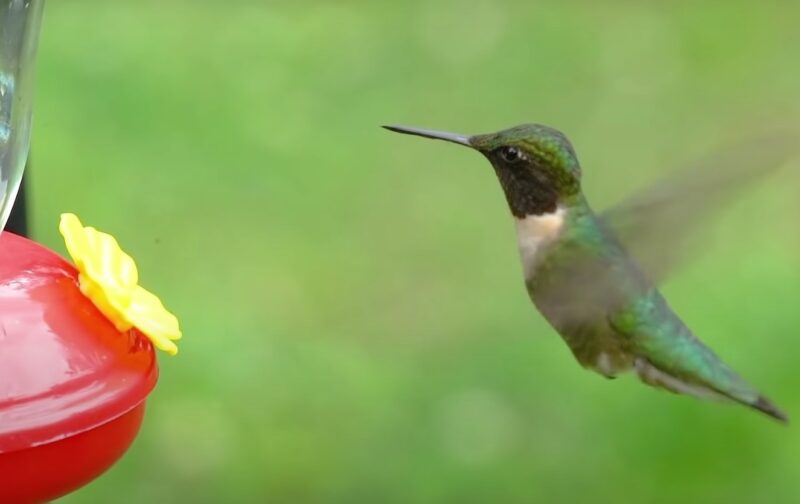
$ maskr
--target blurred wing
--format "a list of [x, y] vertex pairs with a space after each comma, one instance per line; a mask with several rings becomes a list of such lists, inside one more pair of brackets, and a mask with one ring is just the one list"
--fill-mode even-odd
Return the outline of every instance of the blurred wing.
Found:
[[[535, 295], [537, 305], [561, 334], [572, 334], [574, 340], [569, 342], [574, 351], [592, 343], [610, 315], [628, 306], [631, 300], [649, 291], [653, 285], [658, 285], [687, 257], [703, 226], [744, 190], [764, 180], [791, 159], [799, 144], [787, 136], [772, 136], [737, 145], [670, 176], [661, 182], [626, 200], [600, 215], [600, 227], [581, 237], [580, 244], [564, 243], [558, 251], [558, 260], [548, 266], [548, 275], [537, 276], [528, 287]], [[627, 255], [634, 259], [639, 268], [631, 268]], [[582, 334], [593, 335], [584, 341]]]
[[729, 147], [706, 159], [668, 177], [657, 184], [607, 210], [600, 216], [611, 232], [615, 234], [651, 281], [658, 285], [689, 255], [687, 250], [700, 229], [728, 203], [745, 190], [766, 179], [798, 152], [798, 137], [786, 134], [762, 137]]

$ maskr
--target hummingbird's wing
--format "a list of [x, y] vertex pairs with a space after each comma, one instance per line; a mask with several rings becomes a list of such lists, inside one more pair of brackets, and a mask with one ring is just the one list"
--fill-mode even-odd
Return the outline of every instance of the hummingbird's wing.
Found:
[[800, 145], [796, 136], [789, 134], [776, 134], [769, 136], [763, 136], [730, 146], [699, 162], [634, 195], [602, 213], [600, 217], [608, 228], [622, 243], [649, 279], [659, 285], [688, 255], [687, 246], [697, 238], [697, 232], [728, 203], [745, 190], [766, 179], [796, 154]]
[[603, 326], [610, 315], [618, 312], [662, 282], [689, 255], [687, 246], [697, 241], [703, 225], [745, 189], [765, 179], [788, 160], [800, 144], [793, 142], [789, 135], [773, 135], [738, 144], [681, 171], [599, 215], [596, 224], [585, 225], [575, 224], [572, 239], [561, 240], [538, 268], [535, 277], [526, 282], [531, 297], [552, 325], [562, 334], [573, 335], [567, 342], [577, 355], [593, 344], [598, 327]]

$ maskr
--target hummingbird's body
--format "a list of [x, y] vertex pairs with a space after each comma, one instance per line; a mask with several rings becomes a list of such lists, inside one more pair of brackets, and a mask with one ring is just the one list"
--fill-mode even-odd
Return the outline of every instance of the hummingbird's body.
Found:
[[540, 312], [563, 338], [580, 364], [609, 378], [633, 368], [643, 382], [675, 392], [706, 398], [727, 398], [752, 407], [781, 420], [786, 420], [785, 415], [742, 379], [694, 336], [668, 305], [666, 301], [604, 221], [592, 211], [580, 188], [581, 169], [571, 145], [562, 133], [542, 125], [524, 125], [497, 133], [469, 137], [425, 130], [389, 126], [394, 131], [442, 139], [472, 147], [484, 154], [492, 163], [514, 218], [526, 287], [530, 298]]
[[622, 291], [629, 291], [631, 300], [645, 295], [648, 289], [644, 279], [633, 268], [612, 236], [607, 235], [587, 205], [582, 201], [569, 207], [561, 206], [553, 213], [537, 216], [533, 215], [515, 219], [520, 257], [527, 291], [531, 300], [540, 312], [563, 337], [580, 364], [607, 377], [612, 377], [631, 368], [634, 360], [628, 342], [618, 337], [605, 312], [605, 302], [592, 302], [593, 290], [571, 292], [566, 302], [557, 294], [559, 285], [570, 285], [575, 266], [587, 261], [605, 263], [619, 280], [615, 287]]
[[[581, 365], [610, 378], [633, 367], [643, 382], [673, 391], [706, 398], [724, 396], [752, 405], [759, 400], [759, 395], [698, 340], [669, 307], [660, 292], [650, 284], [621, 246], [581, 198], [570, 207], [560, 207], [555, 213], [517, 219], [518, 240], [527, 291], [535, 306], [564, 339]], [[608, 281], [600, 279], [593, 280], [605, 286], [601, 291], [588, 285], [586, 289], [575, 288], [575, 277], [581, 275], [580, 266], [589, 264], [593, 275], [607, 275]]]

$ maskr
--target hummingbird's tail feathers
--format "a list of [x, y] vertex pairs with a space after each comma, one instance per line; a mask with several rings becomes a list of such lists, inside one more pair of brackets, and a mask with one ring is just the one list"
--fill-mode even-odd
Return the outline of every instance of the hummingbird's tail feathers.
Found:
[[788, 424], [789, 420], [788, 416], [763, 396], [759, 396], [757, 400], [754, 403], [750, 404], [751, 407], [783, 423]]
[[708, 385], [688, 381], [675, 376], [657, 367], [645, 358], [637, 357], [634, 365], [636, 372], [641, 381], [649, 385], [676, 393], [693, 396], [701, 399], [714, 400], [731, 400], [759, 411], [783, 423], [788, 423], [789, 417], [762, 395], [755, 393], [755, 399], [751, 399], [753, 395], [719, 390]]
[[651, 386], [664, 389], [674, 393], [688, 395], [702, 399], [711, 400], [724, 400], [728, 398], [726, 395], [706, 386], [681, 379], [657, 367], [645, 358], [637, 357], [634, 364], [635, 371], [642, 382]]

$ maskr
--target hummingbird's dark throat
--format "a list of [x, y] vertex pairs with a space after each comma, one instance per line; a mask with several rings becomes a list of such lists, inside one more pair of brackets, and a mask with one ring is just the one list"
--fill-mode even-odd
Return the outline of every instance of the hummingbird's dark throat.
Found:
[[541, 215], [553, 213], [558, 209], [559, 195], [555, 186], [545, 173], [537, 170], [516, 171], [505, 167], [495, 167], [495, 171], [505, 194], [510, 210], [514, 217], [522, 219], [530, 215]]

